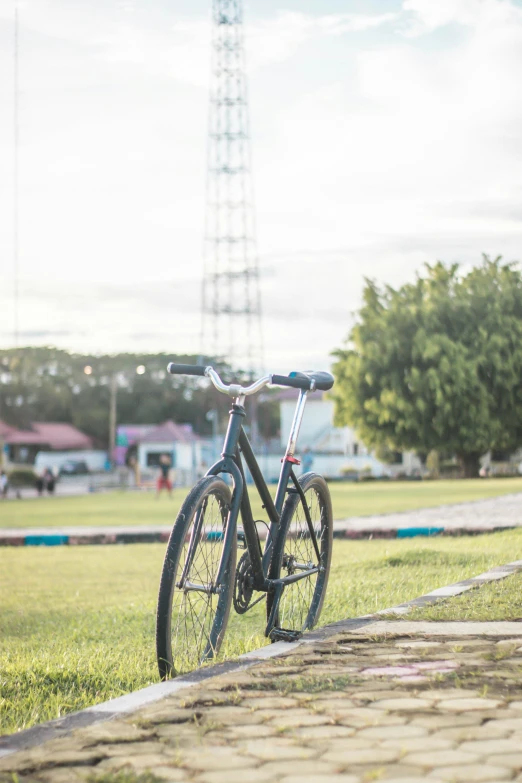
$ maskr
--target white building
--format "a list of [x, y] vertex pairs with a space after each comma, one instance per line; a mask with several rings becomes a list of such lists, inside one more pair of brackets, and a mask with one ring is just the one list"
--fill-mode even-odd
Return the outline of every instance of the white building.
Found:
[[[349, 427], [334, 427], [334, 401], [316, 394], [308, 396], [299, 435], [299, 448], [302, 450], [306, 448], [346, 456], [367, 456], [368, 452], [364, 445], [359, 441], [354, 430]], [[287, 396], [285, 392], [285, 396], [280, 402], [281, 438], [281, 445], [285, 447], [296, 407], [296, 396], [294, 392]]]
[[[366, 473], [376, 477], [395, 474], [399, 472], [412, 473], [420, 467], [420, 462], [415, 455], [408, 453], [402, 454], [402, 462], [396, 465], [387, 465], [379, 461], [365, 446], [351, 427], [334, 427], [334, 401], [316, 393], [308, 396], [298, 441], [297, 455], [305, 464], [310, 461], [313, 470], [330, 478], [340, 477], [351, 472], [355, 474]], [[293, 418], [298, 394], [292, 390], [286, 390], [279, 395], [281, 428], [280, 436], [281, 447], [285, 449]], [[308, 456], [303, 459], [305, 452]]]
[[202, 472], [203, 455], [206, 443], [194, 433], [190, 424], [177, 424], [169, 420], [153, 429], [146, 435], [139, 439], [137, 446], [137, 458], [142, 476], [158, 471], [161, 456], [167, 454], [170, 459], [175, 483], [179, 485], [188, 485], [197, 479]]

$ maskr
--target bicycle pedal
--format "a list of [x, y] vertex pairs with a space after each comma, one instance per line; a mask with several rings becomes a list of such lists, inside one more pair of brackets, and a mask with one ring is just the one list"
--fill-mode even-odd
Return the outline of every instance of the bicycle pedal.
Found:
[[269, 636], [272, 642], [284, 641], [285, 642], [293, 642], [298, 641], [302, 637], [303, 633], [299, 631], [295, 630], [286, 629], [280, 628], [273, 628], [270, 633]]

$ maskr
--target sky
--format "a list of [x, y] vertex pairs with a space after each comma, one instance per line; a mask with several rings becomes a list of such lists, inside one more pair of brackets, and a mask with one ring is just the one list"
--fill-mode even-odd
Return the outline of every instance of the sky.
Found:
[[[425, 263], [459, 261], [465, 268], [480, 262], [482, 252], [514, 261], [522, 258], [522, 3], [518, 0], [246, 0], [245, 27], [266, 370], [328, 369], [332, 351], [343, 344], [360, 303], [365, 276], [396, 286], [412, 279]], [[19, 232], [20, 344], [56, 345], [75, 351], [198, 352], [205, 196], [206, 135], [210, 60], [210, 0], [19, 0], [20, 159]], [[13, 346], [13, 38], [14, 0], [0, 0], [0, 347]]]

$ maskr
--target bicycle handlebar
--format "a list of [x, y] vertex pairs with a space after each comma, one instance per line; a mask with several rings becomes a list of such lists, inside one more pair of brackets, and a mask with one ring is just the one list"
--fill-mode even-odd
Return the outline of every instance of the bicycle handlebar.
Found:
[[178, 364], [173, 362], [170, 362], [167, 367], [167, 371], [172, 374], [179, 374], [199, 376], [205, 376], [206, 366]]
[[294, 377], [272, 374], [262, 377], [245, 388], [239, 384], [225, 384], [221, 379], [218, 373], [210, 366], [177, 364], [172, 362], [168, 364], [167, 370], [171, 374], [180, 374], [207, 377], [211, 380], [217, 390], [235, 397], [244, 396], [249, 396], [256, 393], [266, 386], [271, 386], [288, 387], [303, 390], [315, 390], [315, 382], [309, 378], [303, 377]]

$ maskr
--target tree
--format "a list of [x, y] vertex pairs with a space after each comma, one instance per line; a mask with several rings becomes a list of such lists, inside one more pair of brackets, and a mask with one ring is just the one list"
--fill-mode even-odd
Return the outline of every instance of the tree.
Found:
[[[109, 424], [110, 386], [111, 377], [116, 373], [118, 380], [117, 403], [117, 423], [134, 424], [158, 424], [168, 419], [191, 424], [197, 434], [208, 435], [211, 431], [211, 424], [205, 416], [210, 409], [217, 409], [223, 429], [230, 406], [230, 398], [220, 393], [208, 382], [193, 376], [171, 376], [166, 371], [168, 361], [176, 361], [186, 364], [198, 364], [199, 357], [191, 355], [153, 354], [81, 355], [50, 347], [26, 347], [0, 351], [0, 420], [18, 427], [29, 427], [32, 421], [69, 422], [95, 439], [98, 446], [108, 446]], [[260, 428], [265, 438], [275, 434], [277, 424], [273, 416], [273, 403], [268, 400], [259, 405]], [[226, 381], [249, 382], [249, 376], [233, 370], [222, 361], [205, 356], [203, 364], [212, 364]], [[139, 376], [135, 370], [141, 364], [147, 369]], [[88, 376], [84, 370], [88, 366], [92, 369]]]
[[484, 256], [482, 264], [463, 276], [458, 264], [447, 266], [441, 263], [426, 266], [424, 275], [396, 290], [389, 286], [380, 289], [374, 281], [366, 280], [363, 305], [345, 346], [336, 352], [336, 414], [338, 423], [354, 425], [367, 445], [428, 453], [432, 450], [454, 453], [458, 458], [465, 477], [478, 476], [479, 457], [491, 448], [515, 450], [522, 442], [522, 277], [516, 265]]

